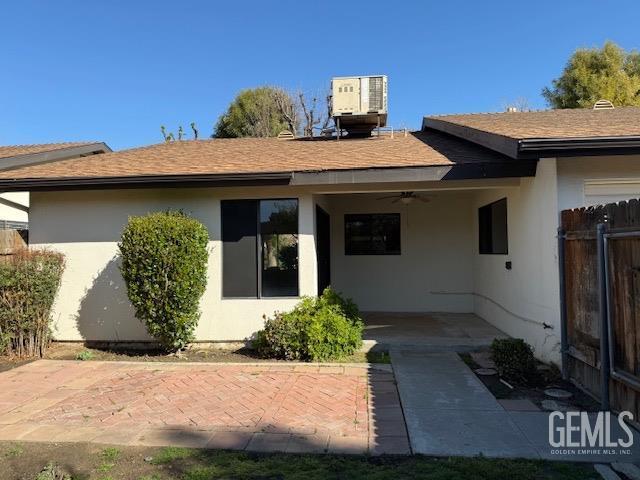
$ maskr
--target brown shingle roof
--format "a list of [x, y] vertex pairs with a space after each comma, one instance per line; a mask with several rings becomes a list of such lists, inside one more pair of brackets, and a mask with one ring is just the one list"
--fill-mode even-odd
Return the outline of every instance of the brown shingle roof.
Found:
[[463, 163], [501, 162], [509, 159], [500, 154], [448, 135], [437, 132], [416, 132], [405, 136], [398, 132], [393, 139], [388, 136], [335, 141], [335, 139], [299, 140], [259, 139], [250, 138], [177, 141], [77, 159], [71, 159], [23, 167], [0, 173], [0, 179], [88, 178], [187, 175], [244, 174], [356, 169], [394, 167], [451, 165]]
[[69, 148], [93, 144], [98, 142], [66, 142], [62, 143], [37, 144], [27, 145], [20, 145], [0, 146], [0, 159], [5, 158], [32, 154], [36, 154]]
[[515, 139], [548, 138], [572, 138], [626, 136], [640, 136], [640, 107], [620, 107], [613, 109], [598, 110], [586, 109], [571, 109], [525, 112], [489, 113], [431, 116], [425, 117], [423, 126], [438, 128], [437, 124], [443, 122]]

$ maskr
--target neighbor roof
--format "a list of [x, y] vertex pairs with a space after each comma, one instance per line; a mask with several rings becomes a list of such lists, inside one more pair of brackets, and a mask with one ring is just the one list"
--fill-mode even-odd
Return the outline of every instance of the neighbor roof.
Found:
[[594, 110], [590, 109], [568, 109], [526, 112], [487, 113], [434, 116], [426, 116], [423, 121], [423, 129], [433, 129], [467, 139], [515, 158], [538, 157], [544, 154], [562, 155], [566, 156], [606, 149], [608, 153], [629, 153], [629, 149], [640, 149], [640, 107], [620, 107], [613, 109]]
[[13, 182], [23, 184], [27, 181], [34, 185], [41, 183], [83, 183], [83, 179], [96, 183], [137, 183], [145, 180], [178, 179], [187, 177], [205, 179], [210, 176], [244, 176], [248, 175], [289, 177], [294, 172], [410, 167], [441, 166], [511, 162], [506, 156], [442, 133], [410, 133], [405, 137], [402, 132], [396, 132], [393, 139], [388, 135], [363, 139], [306, 139], [284, 140], [269, 138], [260, 139], [250, 138], [176, 141], [78, 159], [71, 159], [24, 167], [0, 172], [0, 186], [5, 187]]
[[76, 147], [95, 144], [98, 142], [65, 142], [63, 143], [35, 144], [27, 145], [18, 145], [0, 146], [0, 159], [11, 157], [49, 152]]
[[62, 143], [24, 145], [0, 146], [0, 171], [14, 170], [31, 166], [43, 164], [71, 158], [77, 158], [112, 151], [105, 143], [99, 142], [67, 142]]

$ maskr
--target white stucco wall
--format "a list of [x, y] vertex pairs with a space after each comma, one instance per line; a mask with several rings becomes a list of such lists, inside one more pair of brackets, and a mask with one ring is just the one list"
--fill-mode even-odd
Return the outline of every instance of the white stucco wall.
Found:
[[[521, 187], [478, 192], [473, 200], [474, 243], [473, 268], [474, 312], [511, 336], [523, 338], [534, 347], [537, 356], [545, 360], [559, 362], [560, 335], [559, 280], [557, 257], [558, 202], [555, 159], [543, 159], [539, 162], [535, 178], [521, 179]], [[477, 208], [504, 197], [507, 197], [509, 255], [479, 255], [478, 250], [478, 227]], [[512, 270], [505, 269], [505, 261], [512, 261]], [[543, 322], [553, 328], [543, 328]]]
[[315, 295], [317, 290], [316, 258], [314, 236], [314, 207], [312, 196], [303, 192], [273, 188], [245, 188], [241, 189], [217, 189], [111, 190], [99, 191], [34, 193], [32, 197], [30, 242], [33, 247], [49, 247], [65, 254], [67, 262], [60, 291], [54, 307], [55, 338], [59, 340], [144, 340], [149, 339], [142, 324], [134, 317], [118, 267], [117, 242], [129, 215], [139, 215], [154, 211], [180, 208], [202, 221], [211, 234], [208, 285], [201, 302], [202, 315], [196, 332], [197, 339], [217, 341], [246, 339], [262, 327], [263, 315], [270, 315], [276, 310], [288, 310], [297, 302], [297, 298], [275, 299], [221, 299], [221, 243], [220, 200], [224, 198], [268, 198], [297, 197], [299, 201], [299, 287], [301, 295]]
[[[329, 211], [331, 215], [332, 237], [332, 284], [337, 290], [354, 299], [362, 311], [426, 312], [430, 311], [469, 312], [473, 311], [473, 298], [472, 255], [474, 238], [471, 211], [472, 193], [463, 191], [449, 192], [422, 192], [432, 197], [429, 203], [415, 201], [408, 206], [375, 199], [390, 194], [352, 195], [341, 195], [329, 196]], [[344, 215], [351, 213], [401, 213], [401, 255], [364, 255], [346, 256], [344, 246]]]
[[583, 157], [561, 158], [557, 160], [558, 184], [558, 200], [560, 210], [587, 206], [591, 203], [585, 198], [584, 185], [586, 180], [601, 180], [640, 179], [640, 155], [628, 156], [592, 157]]
[[[22, 210], [11, 207], [0, 203], [0, 220], [6, 220], [22, 222], [28, 222], [28, 213]], [[8, 192], [0, 194], [1, 197], [28, 207], [29, 205], [29, 192]]]

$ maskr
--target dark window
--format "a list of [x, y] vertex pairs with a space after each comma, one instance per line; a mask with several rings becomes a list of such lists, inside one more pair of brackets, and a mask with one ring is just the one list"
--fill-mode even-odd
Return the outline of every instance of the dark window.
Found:
[[479, 219], [479, 254], [508, 254], [507, 215], [507, 199], [505, 198], [482, 207], [478, 209]]
[[256, 246], [257, 234], [257, 201], [252, 201], [242, 200], [238, 201], [221, 201], [222, 223], [223, 258], [223, 297], [257, 297], [257, 250]]
[[349, 214], [345, 215], [345, 255], [399, 255], [401, 251], [400, 214]]
[[261, 260], [261, 296], [265, 297], [298, 296], [298, 208], [296, 200], [262, 200], [260, 204], [260, 216]]
[[234, 200], [221, 202], [223, 254], [223, 297], [237, 297], [250, 298], [298, 295], [298, 208], [296, 199], [280, 200]]

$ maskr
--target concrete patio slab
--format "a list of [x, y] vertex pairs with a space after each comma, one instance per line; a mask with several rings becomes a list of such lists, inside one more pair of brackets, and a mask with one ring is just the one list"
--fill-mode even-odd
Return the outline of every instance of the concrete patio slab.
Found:
[[457, 351], [470, 350], [489, 346], [494, 338], [507, 338], [505, 334], [474, 314], [395, 312], [364, 312], [362, 315], [365, 323], [364, 340], [366, 349], [377, 348], [381, 349], [419, 347], [422, 352], [426, 349], [434, 351]]
[[[636, 430], [631, 429], [634, 436], [633, 445], [628, 449], [629, 453], [613, 455], [604, 451], [614, 449], [600, 448], [602, 454], [597, 453], [598, 448], [593, 449], [586, 455], [578, 453], [581, 448], [553, 448], [549, 442], [549, 412], [519, 412], [511, 411], [509, 415], [514, 424], [518, 426], [529, 443], [535, 447], [539, 454], [540, 458], [551, 460], [584, 461], [609, 463], [614, 461], [635, 462], [640, 461], [640, 435]], [[614, 415], [611, 424], [611, 439], [620, 438], [623, 433]], [[592, 425], [597, 413], [590, 413], [589, 417]]]
[[536, 449], [526, 441], [517, 426], [511, 422], [504, 411], [450, 410], [429, 409], [411, 409], [405, 412], [413, 451], [427, 455], [446, 456], [472, 456], [483, 455], [488, 457], [511, 458], [539, 458]]

